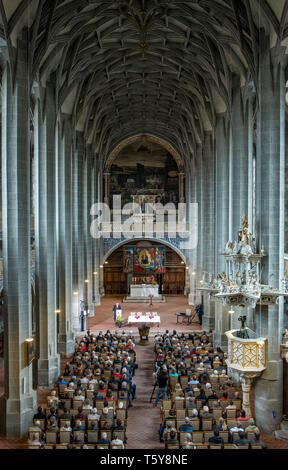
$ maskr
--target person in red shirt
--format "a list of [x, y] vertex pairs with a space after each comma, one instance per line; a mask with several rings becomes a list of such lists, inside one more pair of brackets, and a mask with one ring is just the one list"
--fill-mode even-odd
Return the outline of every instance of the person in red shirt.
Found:
[[228, 400], [228, 392], [224, 391], [226, 392], [223, 392], [223, 396], [219, 399], [222, 400]]

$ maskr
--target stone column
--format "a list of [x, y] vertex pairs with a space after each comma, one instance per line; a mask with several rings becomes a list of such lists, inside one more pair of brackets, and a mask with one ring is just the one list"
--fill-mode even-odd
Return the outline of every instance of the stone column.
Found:
[[[285, 69], [287, 58], [285, 54], [285, 48], [270, 49], [269, 37], [262, 35], [260, 42], [261, 46], [259, 84], [259, 101], [257, 159], [257, 204], [256, 221], [260, 247], [264, 246], [268, 256], [263, 259], [261, 267], [262, 272], [261, 281], [277, 289], [280, 287], [280, 281], [284, 273], [284, 199], [285, 165]], [[283, 390], [283, 365], [280, 353], [281, 336], [284, 328], [283, 319], [283, 299], [279, 299], [279, 305], [271, 306], [262, 306], [256, 309], [257, 334], [268, 338], [267, 357], [267, 368], [261, 377], [257, 380], [255, 388], [255, 412], [257, 424], [262, 432], [270, 433], [279, 427], [282, 418]]]
[[[203, 203], [204, 207], [203, 216], [203, 231], [202, 235], [203, 239], [203, 260], [204, 270], [212, 274], [215, 274], [214, 258], [215, 258], [215, 206], [214, 202], [215, 198], [215, 180], [214, 167], [213, 136], [211, 132], [207, 132], [204, 139], [203, 154], [204, 173], [203, 176]], [[203, 324], [203, 329], [207, 330], [214, 329], [215, 323], [215, 302], [211, 302], [209, 294], [203, 294], [204, 309]]]
[[110, 173], [106, 172], [104, 174], [105, 184], [104, 191], [104, 203], [109, 205], [110, 199]]
[[[245, 210], [250, 222], [249, 230], [252, 230], [252, 213], [252, 205], [248, 198], [252, 196], [252, 191], [248, 184], [253, 185], [253, 181], [249, 176], [251, 155], [252, 149], [249, 147], [253, 144], [249, 140], [250, 131], [249, 126], [252, 126], [250, 110], [251, 103], [249, 90], [241, 88], [240, 78], [237, 76], [233, 76], [232, 103], [232, 112], [231, 129], [232, 133], [231, 146], [231, 156], [230, 160], [231, 168], [231, 210], [230, 227], [231, 241], [237, 240], [237, 235], [241, 225], [241, 218]], [[246, 315], [249, 320], [249, 327], [253, 327], [253, 313], [251, 308], [236, 307], [232, 309], [236, 312], [231, 317], [231, 328], [239, 329], [239, 324], [238, 319], [240, 315]]]
[[90, 213], [92, 205], [92, 160], [93, 156], [92, 152], [91, 145], [86, 145], [86, 154], [84, 178], [84, 225], [85, 267], [85, 300], [88, 307], [89, 316], [94, 316], [94, 306], [92, 300], [93, 277], [92, 266], [92, 243], [93, 239], [90, 233], [90, 229], [91, 221]]
[[248, 142], [248, 130], [249, 122], [248, 118], [249, 114], [249, 97], [243, 97], [243, 88], [240, 87], [240, 78], [235, 76], [233, 82], [232, 107], [232, 119], [231, 123], [232, 127], [232, 215], [231, 219], [233, 240], [237, 240], [237, 232], [240, 227], [241, 217], [244, 211], [248, 214], [248, 180], [249, 153]]
[[84, 146], [84, 138], [83, 133], [77, 132], [75, 138], [73, 153], [73, 234], [73, 303], [72, 307], [73, 323], [73, 329], [79, 331], [81, 326], [79, 317], [80, 309], [80, 301], [84, 299], [84, 231], [83, 208], [83, 180], [84, 158], [85, 149]]
[[58, 343], [59, 351], [65, 358], [74, 352], [74, 336], [72, 328], [72, 139], [71, 120], [69, 115], [62, 115], [59, 139], [58, 172], [58, 264], [59, 292], [59, 328]]
[[[101, 237], [98, 241], [99, 264], [99, 288], [100, 296], [104, 295], [104, 275], [103, 260], [104, 246], [103, 241], [103, 237]], [[102, 166], [99, 166], [98, 177], [98, 200], [101, 204], [103, 201], [103, 171], [101, 167]]]
[[[204, 171], [202, 159], [202, 145], [198, 145], [197, 148], [195, 158], [195, 170], [196, 182], [195, 180], [196, 188], [196, 201], [198, 205], [198, 234], [197, 255], [196, 259], [197, 259], [196, 284], [197, 288], [199, 286], [202, 279], [203, 271], [203, 250], [204, 246], [203, 241], [203, 226], [204, 212], [203, 189], [203, 185]], [[202, 301], [202, 294], [196, 290], [196, 304], [201, 303]]]
[[[253, 375], [253, 374], [247, 376], [247, 375], [243, 374], [242, 376], [241, 374], [240, 380], [242, 388], [243, 396], [242, 407], [245, 411], [248, 416], [252, 417], [251, 409], [250, 396], [253, 381], [257, 375], [257, 374]], [[257, 424], [258, 426], [258, 421]]]
[[[215, 190], [216, 188], [215, 198], [215, 270], [217, 274], [225, 270], [225, 258], [220, 254], [224, 249], [229, 237], [229, 133], [225, 126], [225, 114], [218, 114], [217, 118], [215, 136]], [[215, 306], [215, 331], [213, 337], [214, 344], [227, 348], [227, 338], [225, 333], [229, 328], [229, 317], [228, 313], [229, 307], [223, 306], [221, 302], [216, 301]]]
[[[190, 292], [188, 300], [189, 305], [196, 305], [196, 295], [197, 291], [196, 291], [198, 279], [197, 272], [197, 249], [200, 235], [198, 226], [198, 235], [197, 246], [188, 252], [187, 254], [190, 266]], [[189, 170], [189, 192], [187, 196], [187, 201], [192, 204], [198, 204], [197, 195], [197, 180], [195, 159], [195, 155], [191, 155], [191, 162]], [[189, 218], [189, 228], [192, 221]]]
[[7, 62], [2, 75], [2, 220], [3, 246], [4, 284], [4, 366], [5, 370], [4, 381], [4, 394], [1, 398], [1, 417], [0, 424], [1, 432], [8, 437], [15, 437], [24, 436], [27, 432], [28, 427], [31, 423], [36, 405], [36, 393], [33, 389], [32, 374], [32, 364], [27, 366], [25, 342], [32, 334], [30, 251], [30, 181], [29, 122], [30, 90], [28, 66], [28, 51], [27, 38], [23, 35], [23, 39], [17, 41], [17, 60], [14, 83], [10, 66]]
[[[92, 242], [93, 264], [93, 303], [94, 307], [101, 304], [99, 292], [99, 240], [92, 237]], [[93, 161], [92, 178], [92, 205], [98, 203], [98, 161], [95, 156]], [[89, 221], [91, 225], [92, 219], [90, 215]]]
[[55, 214], [56, 204], [56, 191], [55, 142], [56, 112], [53, 85], [47, 82], [45, 94], [45, 105], [44, 110], [38, 97], [34, 114], [34, 136], [35, 178], [34, 182], [35, 194], [34, 198], [35, 216], [35, 280], [37, 331], [38, 341], [38, 386], [49, 386], [55, 382], [60, 372], [60, 358], [57, 351], [57, 320], [55, 312], [57, 307], [56, 290], [56, 218]]

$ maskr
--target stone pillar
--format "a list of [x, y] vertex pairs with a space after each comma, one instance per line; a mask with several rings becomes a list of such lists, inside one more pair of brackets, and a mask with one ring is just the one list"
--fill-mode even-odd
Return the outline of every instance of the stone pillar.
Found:
[[104, 203], [109, 205], [110, 199], [110, 173], [106, 172], [107, 173], [104, 173], [105, 184], [104, 191]]
[[[195, 159], [196, 193], [196, 201], [198, 204], [198, 234], [197, 255], [196, 260], [197, 258], [196, 284], [198, 288], [202, 279], [203, 271], [203, 250], [204, 246], [203, 241], [203, 226], [204, 212], [203, 189], [203, 179], [204, 171], [202, 159], [202, 145], [198, 145], [197, 147]], [[202, 301], [202, 294], [196, 290], [196, 304], [201, 303]]]
[[[92, 242], [93, 264], [92, 268], [93, 270], [93, 301], [94, 307], [101, 304], [101, 301], [99, 291], [99, 240], [92, 237]], [[98, 203], [98, 162], [95, 155], [93, 162], [92, 177], [92, 205]], [[91, 224], [92, 218], [91, 220], [91, 216], [89, 219]], [[95, 309], [94, 312], [95, 314]]]
[[77, 132], [75, 138], [73, 153], [73, 225], [73, 298], [72, 305], [73, 327], [74, 331], [79, 331], [81, 326], [79, 317], [80, 309], [80, 301], [84, 300], [84, 231], [83, 208], [83, 180], [84, 158], [85, 149], [84, 146], [84, 138], [83, 133]]
[[[203, 152], [203, 162], [204, 166], [203, 175], [203, 186], [202, 197], [204, 206], [203, 215], [203, 230], [202, 234], [203, 240], [203, 260], [204, 270], [212, 274], [215, 274], [215, 268], [214, 264], [215, 254], [215, 205], [214, 201], [215, 197], [215, 190], [214, 181], [215, 173], [214, 168], [213, 135], [209, 132], [205, 133]], [[203, 329], [206, 330], [214, 329], [215, 323], [215, 301], [210, 302], [210, 297], [207, 293], [203, 295], [204, 308], [203, 325]]]
[[[215, 268], [216, 274], [225, 271], [225, 258], [220, 254], [224, 249], [229, 237], [229, 134], [225, 124], [225, 115], [220, 113], [217, 117], [215, 136], [215, 187], [216, 191], [215, 198]], [[229, 317], [228, 313], [229, 307], [224, 307], [221, 302], [216, 301], [215, 306], [215, 331], [213, 337], [214, 344], [227, 348], [227, 338], [225, 333], [229, 328]]]
[[[242, 407], [245, 411], [248, 416], [252, 417], [250, 400], [250, 396], [252, 384], [254, 379], [257, 375], [253, 375], [248, 376], [244, 374], [240, 376], [240, 380], [242, 388], [243, 396]], [[257, 424], [258, 426], [258, 421]]]
[[[241, 224], [241, 218], [245, 210], [250, 223], [249, 227], [252, 231], [252, 201], [247, 198], [253, 198], [253, 188], [249, 187], [253, 184], [253, 180], [250, 176], [251, 169], [252, 149], [253, 144], [250, 139], [251, 128], [253, 124], [251, 117], [251, 92], [241, 87], [240, 79], [237, 75], [233, 77], [232, 102], [232, 112], [231, 129], [232, 133], [231, 146], [231, 156], [230, 160], [231, 168], [231, 201], [230, 236], [231, 240], [237, 240], [238, 234]], [[251, 308], [236, 307], [233, 309], [236, 313], [231, 316], [231, 328], [239, 328], [238, 316], [242, 315], [247, 315], [247, 325], [253, 329], [253, 312]]]
[[38, 386], [49, 386], [55, 382], [60, 372], [60, 358], [57, 351], [57, 320], [55, 312], [57, 307], [56, 290], [56, 218], [55, 214], [56, 204], [56, 191], [55, 142], [56, 112], [53, 86], [47, 82], [45, 96], [45, 106], [43, 110], [39, 97], [37, 100], [34, 115], [34, 134], [35, 178], [34, 182], [35, 194], [34, 198], [35, 216], [35, 287], [38, 348]]
[[4, 394], [1, 398], [1, 417], [0, 424], [1, 432], [8, 437], [17, 437], [26, 435], [28, 427], [31, 423], [36, 405], [36, 393], [33, 389], [32, 374], [32, 364], [27, 366], [25, 340], [31, 337], [32, 331], [30, 256], [30, 181], [29, 122], [30, 90], [28, 64], [28, 51], [27, 38], [23, 35], [23, 39], [17, 41], [17, 60], [14, 83], [9, 63], [7, 62], [2, 74], [2, 220], [3, 245], [4, 285], [4, 303], [3, 307], [4, 317]]
[[[284, 199], [285, 165], [285, 78], [284, 72], [287, 59], [285, 55], [285, 48], [270, 49], [269, 37], [262, 35], [260, 42], [261, 46], [259, 84], [259, 105], [257, 155], [257, 204], [256, 221], [260, 247], [264, 246], [268, 256], [263, 259], [261, 265], [261, 281], [277, 289], [280, 287], [280, 281], [284, 273]], [[257, 424], [262, 432], [270, 433], [278, 428], [282, 418], [283, 390], [283, 365], [280, 353], [280, 347], [283, 329], [283, 299], [279, 299], [279, 305], [258, 307], [256, 311], [257, 334], [268, 338], [267, 357], [267, 368], [255, 385], [255, 412]]]
[[[196, 305], [196, 291], [198, 279], [197, 272], [197, 251], [199, 240], [200, 233], [198, 228], [198, 237], [197, 246], [191, 250], [187, 254], [190, 265], [190, 292], [188, 300], [189, 305]], [[190, 184], [189, 185], [189, 192], [187, 196], [187, 201], [192, 204], [198, 204], [197, 195], [197, 180], [195, 159], [195, 155], [191, 155], [191, 162], [189, 170], [189, 176], [190, 174], [189, 180]], [[190, 226], [192, 220], [188, 220]]]
[[248, 214], [249, 205], [248, 204], [248, 168], [249, 160], [248, 137], [248, 128], [249, 122], [248, 118], [249, 112], [249, 99], [243, 97], [243, 88], [240, 87], [240, 78], [235, 76], [233, 82], [232, 107], [232, 120], [231, 122], [232, 128], [232, 210], [231, 225], [232, 223], [232, 234], [233, 240], [237, 240], [237, 233], [240, 227], [241, 217], [244, 211]]
[[62, 356], [66, 357], [71, 355], [74, 351], [74, 336], [72, 328], [72, 133], [70, 116], [66, 115], [62, 115], [59, 139], [58, 172], [58, 267], [59, 289], [59, 322], [58, 349]]
[[93, 156], [92, 152], [91, 145], [86, 145], [86, 155], [84, 175], [84, 200], [83, 198], [84, 206], [84, 229], [85, 263], [85, 301], [89, 312], [89, 316], [94, 316], [94, 307], [92, 299], [93, 280], [92, 263], [92, 243], [93, 239], [90, 233], [90, 229], [91, 221], [90, 213], [92, 205], [92, 160]]

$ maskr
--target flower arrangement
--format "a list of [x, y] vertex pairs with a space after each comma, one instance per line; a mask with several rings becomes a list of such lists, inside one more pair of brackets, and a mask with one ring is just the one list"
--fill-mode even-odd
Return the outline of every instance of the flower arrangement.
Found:
[[123, 326], [124, 320], [121, 314], [117, 314], [116, 319], [116, 323], [119, 328], [121, 328], [122, 324]]

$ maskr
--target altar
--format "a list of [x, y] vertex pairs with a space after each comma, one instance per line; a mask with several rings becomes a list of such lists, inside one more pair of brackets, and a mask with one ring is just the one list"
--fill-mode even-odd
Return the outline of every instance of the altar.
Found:
[[166, 298], [163, 295], [159, 294], [159, 285], [155, 284], [130, 284], [130, 295], [124, 298], [123, 301], [124, 303], [129, 302], [151, 303], [159, 303], [166, 302]]
[[159, 294], [159, 285], [155, 285], [143, 284], [141, 285], [131, 285], [130, 288], [130, 296], [132, 297], [139, 298], [144, 297], [148, 298], [151, 296], [158, 298]]

